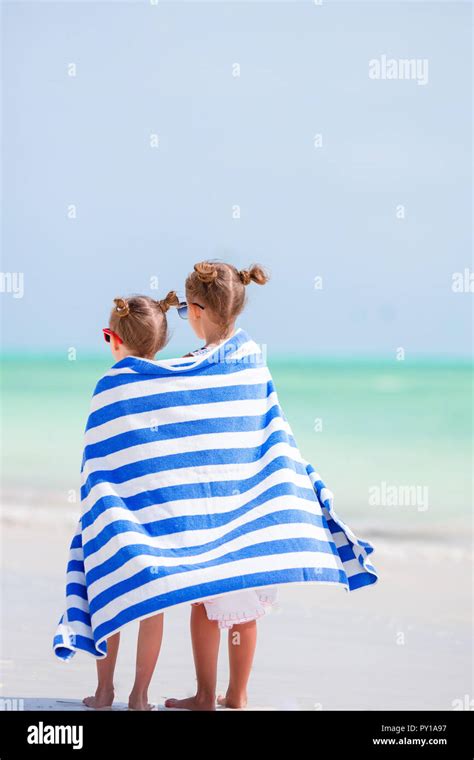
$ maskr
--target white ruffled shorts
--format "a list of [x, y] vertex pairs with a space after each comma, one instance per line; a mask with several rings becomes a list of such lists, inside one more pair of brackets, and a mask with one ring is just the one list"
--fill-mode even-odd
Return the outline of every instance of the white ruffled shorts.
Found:
[[218, 622], [219, 628], [224, 629], [230, 629], [234, 625], [248, 622], [261, 618], [277, 606], [277, 589], [271, 586], [269, 587], [232, 592], [203, 601], [208, 619]]

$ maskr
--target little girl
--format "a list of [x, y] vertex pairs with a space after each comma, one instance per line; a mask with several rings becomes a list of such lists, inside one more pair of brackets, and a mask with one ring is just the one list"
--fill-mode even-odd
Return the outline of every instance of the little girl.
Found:
[[[247, 703], [247, 686], [255, 652], [257, 635], [256, 620], [266, 614], [276, 603], [276, 587], [233, 592], [194, 604], [191, 613], [191, 634], [197, 681], [197, 692], [195, 696], [187, 699], [167, 699], [164, 706], [192, 710], [215, 710], [217, 669], [221, 629], [228, 629], [228, 647], [230, 676], [226, 695], [218, 698], [220, 706], [232, 708], [244, 708]], [[232, 337], [235, 331], [235, 323], [245, 304], [245, 288], [251, 281], [263, 286], [269, 278], [260, 266], [254, 265], [248, 270], [239, 271], [232, 265], [223, 263], [202, 262], [194, 266], [194, 270], [186, 279], [186, 302], [179, 304], [178, 313], [183, 318], [188, 319], [195, 334], [205, 341], [205, 346], [193, 352], [188, 356], [200, 355], [214, 349], [220, 344]]]
[[[128, 298], [116, 298], [109, 319], [109, 327], [103, 329], [104, 337], [109, 344], [116, 363], [129, 356], [151, 359], [166, 345], [168, 338], [168, 330], [166, 313], [171, 306], [177, 306], [179, 302], [175, 292], [171, 290], [164, 300], [156, 301], [148, 297], [139, 295]], [[137, 645], [136, 672], [134, 684], [129, 697], [129, 710], [147, 710], [152, 708], [148, 702], [148, 689], [160, 651], [163, 631], [163, 613], [140, 620]], [[107, 657], [97, 660], [98, 685], [94, 696], [84, 698], [83, 703], [88, 707], [98, 709], [110, 709], [114, 699], [114, 686], [113, 681], [120, 637], [119, 632], [107, 638]]]

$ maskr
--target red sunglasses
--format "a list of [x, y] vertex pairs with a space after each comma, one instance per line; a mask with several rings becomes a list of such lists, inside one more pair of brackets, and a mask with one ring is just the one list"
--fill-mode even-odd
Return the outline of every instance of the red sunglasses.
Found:
[[109, 344], [112, 336], [119, 344], [123, 344], [123, 341], [115, 332], [108, 328], [103, 328], [103, 332], [105, 341]]

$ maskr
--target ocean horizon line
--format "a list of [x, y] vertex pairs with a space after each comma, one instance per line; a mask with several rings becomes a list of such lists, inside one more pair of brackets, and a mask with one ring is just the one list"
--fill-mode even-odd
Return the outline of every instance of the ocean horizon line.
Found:
[[[272, 363], [318, 364], [330, 366], [348, 364], [364, 366], [382, 365], [387, 366], [399, 365], [453, 367], [470, 368], [473, 363], [473, 356], [465, 355], [433, 354], [414, 353], [398, 360], [395, 355], [370, 353], [359, 354], [353, 353], [323, 353], [319, 354], [285, 351], [267, 352], [267, 359]], [[83, 350], [75, 347], [76, 352], [76, 359], [69, 359], [68, 354], [69, 349], [64, 351], [54, 350], [38, 350], [4, 351], [0, 353], [0, 362], [49, 362], [72, 361], [92, 363], [102, 362], [110, 363], [111, 357], [102, 351]], [[185, 355], [190, 348], [179, 347], [174, 351], [165, 350], [160, 353], [159, 359], [166, 359]]]

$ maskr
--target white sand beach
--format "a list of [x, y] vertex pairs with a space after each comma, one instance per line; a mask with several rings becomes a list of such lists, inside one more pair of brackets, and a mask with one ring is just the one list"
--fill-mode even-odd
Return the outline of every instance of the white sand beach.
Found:
[[[329, 586], [285, 586], [279, 592], [280, 609], [260, 622], [257, 653], [249, 693], [249, 709], [278, 710], [429, 710], [462, 709], [472, 694], [472, 589], [470, 535], [462, 531], [462, 542], [456, 541], [456, 525], [448, 541], [442, 541], [442, 530], [431, 529], [431, 539], [372, 536], [367, 526], [353, 525], [354, 529], [374, 544], [373, 562], [379, 574], [379, 583], [348, 594], [342, 589]], [[58, 522], [47, 512], [31, 514], [17, 510], [2, 513], [2, 582], [1, 697], [20, 700], [23, 709], [82, 709], [81, 698], [94, 692], [95, 664], [93, 658], [80, 653], [67, 663], [56, 660], [51, 647], [52, 636], [63, 607], [65, 569], [73, 521], [71, 515]], [[148, 698], [160, 710], [166, 697], [192, 695], [194, 686], [193, 666], [188, 630], [189, 604], [166, 612], [164, 644]], [[115, 709], [125, 709], [133, 677], [136, 624], [124, 630], [117, 668]], [[218, 688], [226, 689], [226, 648], [222, 642]]]

